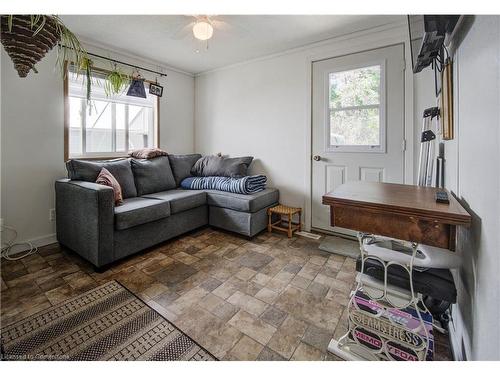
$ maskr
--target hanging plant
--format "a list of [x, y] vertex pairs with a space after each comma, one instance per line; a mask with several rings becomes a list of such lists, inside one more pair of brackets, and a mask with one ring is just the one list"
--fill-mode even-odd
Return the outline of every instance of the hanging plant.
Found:
[[125, 87], [129, 84], [130, 80], [129, 76], [121, 71], [121, 70], [117, 68], [116, 63], [114, 68], [106, 77], [104, 85], [104, 88], [106, 96], [109, 97], [113, 95], [120, 94], [124, 91]]
[[91, 98], [92, 86], [93, 82], [92, 75], [93, 61], [90, 59], [85, 57], [81, 61], [76, 72], [78, 76], [82, 71], [84, 75], [83, 83], [86, 87], [86, 97], [87, 105], [89, 109], [89, 114], [93, 113], [92, 112], [92, 105]]
[[78, 74], [83, 71], [85, 75], [86, 79], [84, 80], [84, 84], [86, 84], [87, 90], [87, 101], [90, 101], [91, 99], [92, 76], [92, 70], [93, 64], [92, 60], [86, 58], [81, 61], [81, 62], [78, 67], [78, 69], [77, 74]]
[[72, 61], [77, 66], [81, 65], [83, 59], [87, 57], [87, 53], [76, 36], [65, 26], [58, 16], [52, 15], [0, 15], [1, 38], [1, 42], [5, 50], [14, 63], [14, 67], [17, 71], [20, 77], [26, 77], [32, 69], [36, 74], [37, 72], [35, 65], [53, 48], [58, 45], [57, 65], [60, 67], [62, 74], [65, 74], [64, 67], [65, 60]]

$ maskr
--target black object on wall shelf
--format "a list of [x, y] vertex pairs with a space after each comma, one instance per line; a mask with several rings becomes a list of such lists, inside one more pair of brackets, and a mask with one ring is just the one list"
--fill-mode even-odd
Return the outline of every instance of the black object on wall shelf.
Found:
[[452, 33], [460, 17], [459, 15], [408, 15], [408, 21], [413, 70], [414, 73], [417, 73], [441, 57], [444, 43], [446, 36]]

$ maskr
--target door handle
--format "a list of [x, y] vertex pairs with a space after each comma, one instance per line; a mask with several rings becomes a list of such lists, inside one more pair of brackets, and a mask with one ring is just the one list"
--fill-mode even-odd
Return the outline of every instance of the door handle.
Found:
[[314, 161], [320, 161], [321, 160], [321, 156], [317, 155], [314, 155], [313, 158]]

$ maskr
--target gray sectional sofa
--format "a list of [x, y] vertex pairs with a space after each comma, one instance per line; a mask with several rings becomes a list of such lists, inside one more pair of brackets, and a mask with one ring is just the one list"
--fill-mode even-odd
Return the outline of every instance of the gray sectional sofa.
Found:
[[[56, 201], [57, 237], [59, 243], [71, 249], [90, 262], [99, 269], [117, 260], [207, 224], [230, 231], [252, 237], [267, 227], [267, 208], [276, 205], [280, 199], [278, 189], [268, 188], [256, 194], [246, 195], [210, 190], [184, 190], [179, 188], [181, 180], [190, 175], [191, 168], [201, 154], [171, 155], [148, 160], [130, 159], [97, 162], [78, 160], [71, 160], [67, 162], [68, 178], [55, 181]], [[108, 169], [119, 182], [123, 193], [124, 203], [115, 207], [113, 188], [94, 183], [102, 167]]]

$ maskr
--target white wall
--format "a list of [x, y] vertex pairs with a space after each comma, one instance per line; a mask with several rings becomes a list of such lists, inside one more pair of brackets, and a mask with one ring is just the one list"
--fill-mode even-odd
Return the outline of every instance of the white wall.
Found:
[[[282, 203], [305, 208], [307, 219], [310, 199], [310, 120], [311, 60], [333, 57], [403, 42], [408, 38], [407, 25], [389, 29], [380, 29], [355, 34], [297, 50], [198, 75], [195, 80], [195, 150], [203, 154], [215, 153], [219, 152], [233, 156], [252, 155], [257, 159], [253, 164], [251, 173], [265, 173], [269, 179], [269, 185], [279, 188]], [[413, 106], [412, 89], [413, 82], [406, 82], [409, 93], [406, 105]], [[409, 166], [413, 165], [413, 145], [412, 140], [409, 145]], [[408, 138], [413, 134], [413, 120], [411, 116], [406, 125], [412, 134]], [[412, 113], [411, 108], [407, 108], [407, 113]], [[414, 176], [410, 173], [410, 181]]]
[[252, 166], [252, 173], [263, 173], [269, 177], [268, 185], [279, 187], [282, 203], [300, 206], [304, 205], [304, 189], [306, 182], [305, 167], [306, 169], [305, 112], [306, 103], [304, 93], [306, 89], [305, 60], [303, 54], [294, 54], [260, 61], [235, 68], [216, 72], [197, 77], [196, 81], [195, 150], [203, 154], [220, 152], [234, 156], [252, 155], [256, 158]]
[[[37, 64], [38, 74], [31, 73], [25, 78], [19, 78], [9, 57], [2, 47], [1, 58], [1, 214], [5, 224], [17, 228], [20, 240], [34, 240], [37, 245], [54, 241], [55, 224], [49, 221], [49, 209], [54, 208], [54, 180], [66, 176], [63, 155], [64, 108], [62, 79], [59, 72], [54, 69], [56, 53], [53, 51]], [[164, 86], [164, 94], [160, 101], [160, 146], [173, 153], [184, 153], [193, 152], [194, 124], [194, 78], [189, 75], [166, 69], [167, 76], [158, 81]], [[149, 64], [116, 54], [111, 54], [115, 58], [155, 69], [155, 65]], [[91, 47], [88, 51], [108, 55], [106, 51]]]
[[457, 278], [458, 302], [457, 307], [453, 312], [454, 325], [459, 339], [458, 348], [468, 359], [481, 360], [500, 360], [500, 327], [499, 322], [500, 300], [500, 278], [498, 277], [500, 268], [500, 131], [500, 16], [477, 16], [454, 56], [455, 140], [445, 142], [446, 170], [445, 183], [459, 198], [472, 215], [473, 222], [470, 229], [460, 229], [458, 235], [458, 253], [462, 256], [463, 264]]

